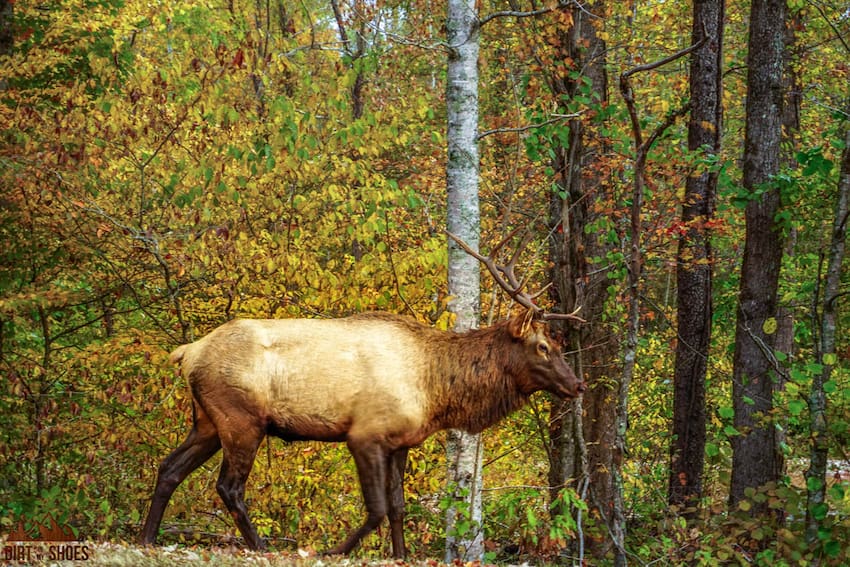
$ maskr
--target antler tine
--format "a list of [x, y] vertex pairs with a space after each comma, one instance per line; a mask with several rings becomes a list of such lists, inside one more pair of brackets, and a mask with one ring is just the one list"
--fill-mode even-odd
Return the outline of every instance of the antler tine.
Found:
[[[516, 264], [521, 254], [531, 241], [534, 235], [529, 231], [528, 231], [514, 252], [508, 264], [512, 269]], [[515, 229], [509, 236], [509, 238], [513, 236], [519, 229]]]
[[[520, 294], [527, 281], [520, 282], [514, 273], [514, 269], [519, 259], [520, 255], [528, 245], [533, 238], [533, 234], [529, 231], [526, 234], [520, 244], [516, 249], [510, 259], [507, 265], [500, 267], [500, 271], [504, 273], [508, 281], [512, 287], [513, 291], [507, 290], [514, 297]], [[518, 232], [519, 228], [517, 228], [507, 237], [509, 239]], [[528, 296], [529, 301], [532, 301], [532, 297]], [[504, 245], [505, 239], [499, 245]], [[529, 307], [524, 302], [520, 304]]]
[[493, 256], [494, 252], [503, 246], [519, 229], [516, 229], [490, 251], [490, 256], [483, 256], [474, 250], [458, 236], [446, 230], [445, 233], [453, 240], [468, 254], [483, 264], [493, 277], [497, 284], [504, 290], [518, 303], [524, 307], [537, 311], [541, 310], [531, 300], [526, 294], [520, 293], [522, 286], [516, 279], [513, 268], [515, 258], [511, 258], [511, 262], [506, 266], [497, 266]]
[[[472, 256], [487, 267], [497, 284], [522, 306], [542, 314], [542, 309], [533, 303], [530, 295], [520, 292], [525, 283], [518, 282], [513, 269], [518, 258], [518, 253], [514, 254], [506, 266], [497, 266], [494, 260], [494, 254], [520, 230], [515, 229], [491, 250], [490, 256], [485, 257], [471, 248], [466, 242], [447, 230], [443, 231], [451, 238], [468, 254]], [[530, 239], [527, 236], [524, 240], [525, 244], [520, 249], [525, 247]]]
[[563, 313], [544, 313], [542, 316], [544, 320], [568, 320], [575, 321], [581, 323], [586, 323], [587, 321], [576, 314], [581, 310], [581, 306], [579, 306], [570, 313], [565, 314]]
[[[483, 264], [491, 274], [498, 285], [510, 293], [511, 293], [511, 284], [505, 281], [503, 276], [504, 270], [496, 265], [492, 256], [485, 257], [473, 249], [464, 241], [461, 238], [447, 230], [443, 231], [456, 242], [465, 252], [473, 257]], [[497, 244], [496, 249], [504, 244], [506, 240]]]
[[542, 288], [538, 291], [531, 295], [529, 296], [533, 300], [543, 295], [553, 284], [553, 282], [549, 282]]
[[517, 227], [512, 230], [498, 243], [491, 249], [490, 254], [491, 257], [495, 257], [496, 253], [520, 231], [522, 227]]

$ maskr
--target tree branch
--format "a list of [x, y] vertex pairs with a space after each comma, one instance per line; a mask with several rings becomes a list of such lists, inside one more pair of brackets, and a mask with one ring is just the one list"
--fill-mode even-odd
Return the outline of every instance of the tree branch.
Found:
[[487, 136], [504, 133], [520, 133], [559, 122], [564, 120], [568, 120], [580, 117], [582, 113], [567, 114], [553, 114], [554, 118], [553, 118], [541, 123], [531, 124], [525, 126], [517, 127], [498, 128], [484, 131], [477, 135], [477, 140], [480, 140]]
[[513, 10], [505, 10], [492, 13], [479, 20], [479, 25], [481, 26], [495, 19], [504, 17], [525, 18], [535, 17], [549, 13], [559, 9], [563, 9], [571, 4], [575, 4], [578, 8], [583, 9], [581, 5], [574, 0], [559, 0], [555, 5], [548, 7], [529, 11]]
[[634, 74], [651, 70], [661, 67], [678, 59], [698, 49], [704, 45], [708, 39], [707, 32], [703, 30], [702, 38], [698, 42], [680, 50], [666, 57], [654, 62], [636, 66], [622, 73], [620, 76], [621, 86], [624, 78], [627, 79]]
[[543, 15], [563, 6], [559, 4], [552, 7], [529, 11], [523, 11], [505, 10], [492, 13], [480, 20], [480, 24], [481, 26], [495, 19], [505, 17], [525, 18]]
[[657, 61], [637, 66], [621, 73], [619, 83], [621, 94], [627, 106], [632, 126], [636, 149], [638, 153], [655, 141], [662, 131], [668, 127], [675, 119], [690, 109], [690, 102], [683, 108], [671, 113], [660, 127], [654, 131], [648, 142], [644, 144], [639, 120], [635, 106], [634, 94], [629, 80], [631, 76], [637, 73], [656, 69], [674, 61], [696, 50], [706, 43], [708, 39], [707, 31], [703, 30], [702, 37], [699, 41], [668, 56]]

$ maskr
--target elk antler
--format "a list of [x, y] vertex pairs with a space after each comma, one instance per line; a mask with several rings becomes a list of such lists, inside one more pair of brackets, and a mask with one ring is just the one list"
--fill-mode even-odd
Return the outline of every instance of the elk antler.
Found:
[[495, 258], [500, 249], [516, 235], [520, 228], [516, 228], [491, 249], [489, 256], [485, 257], [474, 250], [465, 242], [454, 234], [446, 230], [446, 234], [453, 240], [468, 254], [475, 258], [485, 266], [491, 274], [498, 285], [512, 298], [521, 305], [532, 311], [544, 320], [571, 320], [583, 323], [587, 322], [576, 314], [582, 309], [579, 305], [572, 313], [565, 314], [545, 312], [541, 307], [535, 304], [534, 300], [547, 290], [551, 286], [551, 282], [533, 295], [522, 291], [528, 280], [520, 282], [514, 273], [514, 269], [521, 253], [531, 241], [533, 236], [530, 232], [526, 234], [506, 265], [496, 265]]

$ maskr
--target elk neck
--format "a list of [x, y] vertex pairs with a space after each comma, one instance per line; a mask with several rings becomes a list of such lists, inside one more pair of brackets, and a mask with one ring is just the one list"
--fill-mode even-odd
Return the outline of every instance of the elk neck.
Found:
[[430, 403], [429, 414], [437, 429], [455, 428], [477, 433], [492, 425], [524, 404], [529, 398], [520, 385], [528, 380], [524, 375], [521, 345], [510, 336], [504, 322], [490, 327], [462, 334], [448, 333], [431, 334], [427, 342], [430, 364], [425, 377]]

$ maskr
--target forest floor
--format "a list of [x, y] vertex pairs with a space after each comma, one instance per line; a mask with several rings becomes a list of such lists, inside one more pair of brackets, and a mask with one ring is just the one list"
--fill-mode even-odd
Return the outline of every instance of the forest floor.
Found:
[[250, 566], [275, 567], [279, 566], [296, 567], [348, 567], [418, 565], [424, 567], [435, 567], [441, 563], [432, 560], [409, 563], [397, 560], [382, 560], [335, 557], [320, 557], [311, 552], [300, 550], [296, 552], [253, 552], [237, 546], [220, 547], [173, 545], [146, 547], [124, 543], [82, 541], [78, 542], [32, 542], [26, 544], [22, 542], [3, 542], [0, 566], [30, 565], [34, 566], [133, 567], [162, 567], [208, 565], [213, 567]]

